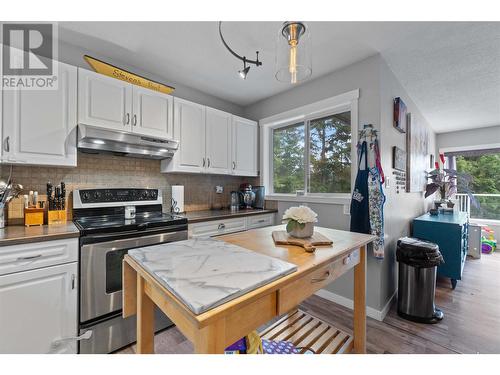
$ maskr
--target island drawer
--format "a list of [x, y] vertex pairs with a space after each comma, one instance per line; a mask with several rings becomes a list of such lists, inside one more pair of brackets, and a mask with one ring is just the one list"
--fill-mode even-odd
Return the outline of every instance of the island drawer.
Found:
[[[356, 265], [360, 263], [360, 250], [356, 249], [348, 255], [346, 255], [339, 259], [318, 269], [287, 285], [283, 288], [279, 290], [278, 307], [278, 315], [286, 313], [297, 307], [302, 301], [324, 287]], [[305, 282], [306, 278], [309, 282]], [[320, 249], [315, 251], [322, 251]]]
[[50, 266], [78, 261], [78, 238], [66, 239], [16, 245], [0, 247], [0, 275], [10, 274], [11, 273], [30, 270]]
[[246, 230], [246, 220], [245, 216], [240, 218], [235, 218], [223, 220], [218, 220], [189, 224], [188, 229], [188, 234], [190, 238], [205, 237], [209, 237], [241, 231]]
[[274, 219], [275, 215], [276, 214], [273, 213], [269, 214], [263, 214], [255, 215], [247, 217], [247, 229], [252, 229], [274, 225]]

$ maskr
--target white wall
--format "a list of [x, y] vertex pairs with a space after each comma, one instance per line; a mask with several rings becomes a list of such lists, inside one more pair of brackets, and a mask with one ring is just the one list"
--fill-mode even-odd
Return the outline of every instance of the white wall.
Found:
[[[360, 88], [359, 107], [359, 127], [370, 122], [380, 131], [380, 143], [383, 168], [391, 183], [390, 187], [386, 189], [387, 201], [385, 208], [386, 258], [382, 261], [374, 258], [370, 251], [367, 262], [367, 305], [376, 311], [380, 311], [384, 308], [396, 289], [395, 241], [400, 237], [408, 234], [411, 220], [425, 211], [426, 205], [422, 193], [396, 194], [392, 177], [392, 145], [405, 149], [405, 136], [394, 129], [392, 125], [393, 98], [400, 95], [407, 104], [409, 110], [423, 125], [427, 123], [381, 57], [377, 55], [320, 78], [314, 80], [245, 108], [245, 116], [257, 120], [282, 112], [356, 89]], [[350, 218], [344, 214], [342, 204], [310, 204], [309, 206], [319, 214], [319, 225], [348, 231]], [[342, 297], [352, 299], [353, 276], [351, 271], [325, 288], [329, 291]], [[279, 216], [289, 207], [298, 202], [278, 202]], [[435, 150], [435, 136], [431, 131], [430, 149]]]

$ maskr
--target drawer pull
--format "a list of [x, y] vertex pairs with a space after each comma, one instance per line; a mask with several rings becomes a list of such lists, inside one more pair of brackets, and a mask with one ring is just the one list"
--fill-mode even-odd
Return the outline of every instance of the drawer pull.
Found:
[[330, 275], [330, 271], [326, 271], [325, 274], [325, 276], [321, 278], [312, 278], [311, 281], [313, 283], [320, 282], [324, 281], [328, 279]]
[[37, 255], [24, 257], [19, 257], [18, 256], [17, 261], [30, 260], [31, 260], [42, 257], [42, 255], [40, 254]]
[[348, 256], [343, 259], [343, 263], [344, 265], [348, 265], [351, 261], [351, 254], [348, 255]]
[[263, 223], [267, 221], [265, 219], [261, 219], [256, 222], [261, 223]]
[[226, 227], [224, 223], [220, 223], [218, 226], [219, 231], [220, 230], [225, 229], [225, 227]]

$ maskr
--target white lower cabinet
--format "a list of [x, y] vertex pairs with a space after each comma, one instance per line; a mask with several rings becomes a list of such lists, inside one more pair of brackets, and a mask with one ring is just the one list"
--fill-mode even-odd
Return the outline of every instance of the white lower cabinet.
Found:
[[0, 354], [9, 353], [43, 354], [48, 353], [77, 353], [77, 337], [78, 314], [77, 310], [78, 296], [78, 238], [0, 247]]
[[188, 236], [192, 238], [209, 237], [226, 234], [274, 225], [275, 217], [275, 213], [269, 213], [237, 218], [231, 218], [223, 220], [218, 220], [208, 221], [190, 224], [188, 226]]

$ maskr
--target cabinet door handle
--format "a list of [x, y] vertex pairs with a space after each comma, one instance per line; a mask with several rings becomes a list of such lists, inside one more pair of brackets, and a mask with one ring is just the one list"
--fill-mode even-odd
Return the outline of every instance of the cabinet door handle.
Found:
[[38, 255], [22, 257], [18, 257], [17, 260], [17, 261], [30, 260], [36, 259], [42, 257], [42, 254], [38, 254]]
[[128, 125], [130, 122], [130, 114], [128, 113], [126, 113], [126, 120], [125, 124]]
[[7, 136], [5, 139], [4, 149], [6, 152], [10, 152], [10, 146], [9, 139], [10, 141], [10, 136]]
[[76, 286], [76, 275], [74, 274], [72, 274], [71, 279], [71, 286], [72, 288], [70, 289], [74, 290]]
[[211, 159], [207, 158], [207, 166], [210, 167], [210, 160]]
[[137, 124], [137, 116], [135, 113], [133, 116], [133, 126], [136, 126]]
[[205, 158], [203, 158], [203, 165], [201, 166], [205, 167]]
[[75, 337], [71, 337], [61, 338], [56, 340], [52, 342], [52, 349], [55, 349], [65, 342], [77, 341], [86, 340], [90, 339], [93, 333], [93, 331], [91, 330], [87, 330], [81, 335]]
[[232, 163], [233, 165], [233, 170], [236, 169], [236, 162], [233, 161]]

